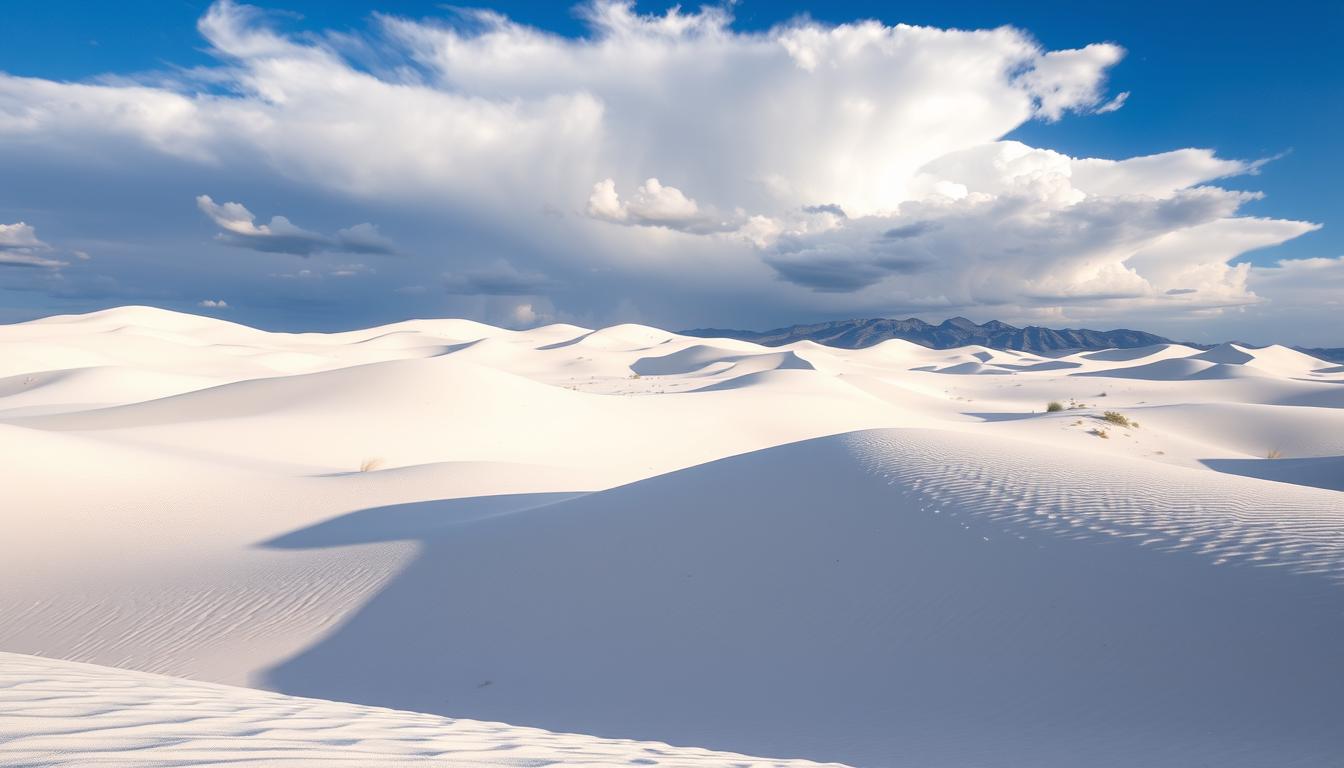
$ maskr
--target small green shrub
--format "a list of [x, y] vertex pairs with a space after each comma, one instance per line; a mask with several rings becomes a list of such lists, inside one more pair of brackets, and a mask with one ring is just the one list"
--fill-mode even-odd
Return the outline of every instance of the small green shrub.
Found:
[[1048, 403], [1046, 410], [1048, 412], [1059, 412], [1064, 410], [1063, 404], [1057, 401], [1052, 401]]

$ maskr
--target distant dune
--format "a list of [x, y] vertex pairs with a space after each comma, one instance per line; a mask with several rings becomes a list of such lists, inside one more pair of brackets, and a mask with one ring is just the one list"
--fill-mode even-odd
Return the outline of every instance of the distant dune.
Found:
[[[980, 325], [962, 317], [955, 317], [934, 325], [912, 317], [902, 320], [883, 318], [845, 320], [790, 326], [761, 332], [723, 329], [699, 329], [683, 331], [685, 335], [710, 338], [721, 337], [745, 340], [769, 346], [785, 345], [804, 340], [847, 349], [863, 348], [894, 339], [907, 340], [933, 349], [946, 349], [975, 344], [997, 349], [1025, 351], [1040, 354], [1094, 350], [1124, 350], [1176, 343], [1149, 332], [1126, 329], [1100, 331], [1089, 329], [1056, 329], [1039, 326], [1017, 327], [994, 319]], [[1297, 347], [1296, 351], [1327, 361], [1344, 364], [1344, 348], [1307, 348]], [[1189, 345], [1205, 349], [1217, 345]]]

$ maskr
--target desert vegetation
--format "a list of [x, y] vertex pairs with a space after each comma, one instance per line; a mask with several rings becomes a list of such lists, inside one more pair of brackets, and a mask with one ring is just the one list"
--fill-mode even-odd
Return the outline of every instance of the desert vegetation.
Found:
[[1130, 420], [1129, 418], [1117, 411], [1105, 411], [1099, 418], [1108, 423], [1118, 426], [1136, 428], [1139, 426], [1137, 422]]

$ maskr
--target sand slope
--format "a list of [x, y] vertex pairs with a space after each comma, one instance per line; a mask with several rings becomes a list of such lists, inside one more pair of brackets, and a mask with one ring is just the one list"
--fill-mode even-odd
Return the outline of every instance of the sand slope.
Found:
[[685, 768], [734, 765], [740, 768], [804, 768], [818, 764], [805, 761], [769, 760], [708, 750], [676, 748], [661, 743], [600, 739], [470, 720], [452, 720], [421, 714], [296, 697], [0, 652], [0, 756], [7, 767], [80, 768], [91, 765], [134, 768], [180, 768], [217, 765], [298, 768], [337, 765], [381, 767], [462, 765], [521, 768], [543, 765], [599, 767], [640, 765]]
[[[1202, 352], [1176, 345], [1045, 358], [991, 349], [930, 350], [897, 341], [854, 352], [801, 343], [784, 348], [679, 336], [644, 326], [509, 331], [460, 320], [413, 321], [341, 334], [277, 334], [150, 308], [130, 307], [0, 327], [0, 435], [7, 502], [0, 507], [0, 650], [364, 704], [600, 736], [876, 766], [1337, 765], [1344, 750], [1337, 715], [1344, 707], [1344, 374], [1291, 350], [1229, 347]], [[26, 686], [98, 686], [98, 676], [28, 661]], [[361, 718], [360, 743], [397, 743], [399, 725]], [[320, 755], [332, 746], [315, 733], [294, 735], [294, 749]], [[19, 705], [0, 695], [0, 735]], [[28, 739], [24, 761], [54, 746]], [[121, 703], [140, 718], [149, 704], [132, 697]], [[167, 763], [182, 756], [151, 737]]]
[[[1078, 488], [1072, 478], [1099, 468], [1068, 460], [1040, 481], [1012, 480], [1047, 452], [1028, 444], [985, 451], [975, 440], [925, 431], [881, 430], [808, 441], [723, 460], [609, 491], [464, 525], [455, 523], [460, 502], [442, 502], [440, 515], [400, 534], [424, 542], [423, 554], [334, 636], [272, 672], [271, 685], [279, 689], [571, 730], [816, 757], [822, 754], [859, 765], [993, 764], [1028, 765], [1185, 765], [1196, 753], [1220, 765], [1309, 762], [1344, 752], [1334, 715], [1344, 707], [1344, 615], [1322, 609], [1337, 602], [1344, 569], [1344, 514], [1333, 491], [1291, 488], [1118, 458], [1094, 487]], [[287, 549], [356, 544], [361, 535], [340, 518], [267, 543]], [[404, 512], [392, 507], [377, 513], [393, 521]]]

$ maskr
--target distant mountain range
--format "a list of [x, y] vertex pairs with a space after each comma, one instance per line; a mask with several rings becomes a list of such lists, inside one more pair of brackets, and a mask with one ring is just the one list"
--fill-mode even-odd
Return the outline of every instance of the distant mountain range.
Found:
[[[976, 344], [991, 348], [1018, 350], [1041, 354], [1067, 351], [1138, 347], [1176, 342], [1154, 334], [1130, 329], [1099, 331], [1088, 329], [1054, 329], [1037, 326], [1018, 327], [994, 320], [979, 325], [963, 317], [954, 317], [936, 325], [913, 318], [902, 320], [881, 318], [844, 320], [806, 325], [798, 325], [761, 332], [726, 329], [696, 329], [679, 332], [684, 335], [706, 338], [733, 338], [776, 347], [805, 339], [829, 346], [853, 349], [871, 346], [890, 339], [902, 339], [935, 349], [942, 349]], [[1325, 360], [1344, 363], [1344, 349], [1296, 348], [1303, 352]], [[1212, 345], [1180, 342], [1194, 347], [1207, 349]]]

